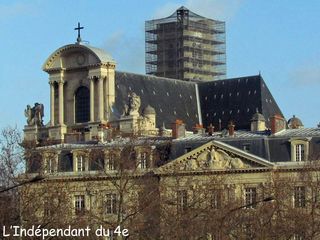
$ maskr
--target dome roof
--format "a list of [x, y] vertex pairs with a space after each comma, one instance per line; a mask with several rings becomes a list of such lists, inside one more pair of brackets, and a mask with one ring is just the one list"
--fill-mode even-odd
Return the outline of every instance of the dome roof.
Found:
[[304, 126], [301, 120], [294, 115], [293, 116], [293, 117], [288, 120], [288, 124], [289, 128], [293, 129], [300, 128]]
[[107, 53], [102, 49], [83, 44], [79, 44], [75, 43], [77, 44], [71, 44], [61, 47], [52, 53], [45, 62], [42, 67], [44, 71], [50, 71], [48, 70], [64, 67], [63, 64], [67, 61], [62, 61], [61, 58], [66, 55], [69, 54], [78, 54], [83, 56], [87, 54], [88, 54], [88, 58], [92, 59], [86, 63], [90, 65], [102, 64], [106, 64], [111, 63], [115, 64], [115, 62], [111, 55]]
[[265, 121], [265, 117], [260, 113], [257, 111], [258, 112], [254, 113], [251, 119], [251, 121]]
[[145, 115], [156, 114], [155, 109], [149, 105], [144, 109], [143, 114]]

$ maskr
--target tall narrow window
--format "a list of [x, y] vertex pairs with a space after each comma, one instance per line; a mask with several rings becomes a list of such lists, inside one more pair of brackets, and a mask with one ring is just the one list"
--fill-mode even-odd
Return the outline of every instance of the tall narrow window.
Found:
[[83, 195], [76, 195], [75, 198], [75, 213], [78, 214], [83, 214], [85, 209], [85, 196]]
[[146, 152], [142, 152], [140, 155], [140, 168], [142, 169], [146, 169], [147, 167], [147, 154]]
[[77, 171], [80, 172], [85, 171], [85, 164], [84, 157], [82, 155], [78, 155], [80, 156], [77, 156]]
[[77, 89], [75, 95], [75, 122], [78, 123], [88, 122], [90, 119], [90, 93], [88, 88], [83, 86]]
[[107, 162], [107, 166], [108, 170], [115, 170], [115, 160], [116, 158], [114, 153], [110, 153], [108, 156]]
[[187, 203], [188, 205], [187, 196], [187, 191], [185, 190], [181, 190], [177, 192], [177, 209], [179, 213], [180, 211], [180, 213], [187, 210]]
[[113, 193], [110, 193], [106, 195], [106, 213], [109, 214], [116, 214], [117, 212], [117, 195]]
[[46, 161], [46, 172], [49, 173], [53, 173], [54, 171], [54, 160], [52, 158], [48, 158]]
[[305, 194], [306, 190], [304, 186], [298, 186], [294, 188], [294, 207], [297, 208], [304, 208], [306, 205], [306, 196]]
[[257, 199], [257, 195], [256, 188], [252, 187], [248, 188], [245, 188], [245, 202], [246, 208], [253, 208], [255, 207], [254, 203], [255, 204]]
[[215, 209], [219, 209], [221, 206], [222, 194], [222, 190], [218, 189], [220, 190], [213, 190], [211, 193], [211, 208]]
[[296, 155], [296, 161], [302, 161], [306, 160], [304, 158], [305, 149], [304, 146], [306, 145], [301, 144], [297, 144], [296, 147], [296, 152], [295, 157]]

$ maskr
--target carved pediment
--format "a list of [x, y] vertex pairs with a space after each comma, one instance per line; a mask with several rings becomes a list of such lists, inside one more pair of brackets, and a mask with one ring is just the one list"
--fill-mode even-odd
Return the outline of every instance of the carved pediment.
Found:
[[235, 170], [241, 170], [259, 168], [264, 168], [274, 166], [271, 162], [259, 157], [248, 153], [224, 143], [216, 141], [212, 141], [199, 147], [190, 152], [185, 154], [163, 166], [159, 168], [160, 172], [167, 171], [194, 171]]

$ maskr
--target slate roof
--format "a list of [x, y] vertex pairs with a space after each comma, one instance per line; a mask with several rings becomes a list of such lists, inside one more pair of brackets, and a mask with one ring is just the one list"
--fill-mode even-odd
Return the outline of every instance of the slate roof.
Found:
[[116, 93], [115, 106], [120, 115], [122, 113], [124, 106], [128, 100], [128, 93], [134, 92], [141, 97], [141, 110], [149, 105], [155, 109], [156, 113], [156, 125], [159, 127], [165, 123], [166, 128], [171, 129], [171, 124], [177, 119], [181, 119], [185, 123], [187, 128], [190, 129], [197, 123], [199, 123], [199, 117], [197, 105], [197, 100], [195, 83], [153, 76], [122, 72], [117, 71], [115, 77]]
[[213, 140], [217, 140], [225, 143], [242, 150], [246, 147], [246, 150], [250, 153], [273, 162], [291, 162], [291, 145], [290, 140], [293, 138], [309, 138], [309, 160], [320, 160], [320, 128], [301, 128], [299, 129], [286, 129], [274, 135], [270, 135], [268, 131], [259, 132], [241, 131], [236, 131], [234, 136], [229, 136], [223, 132], [215, 132], [212, 136], [196, 134], [173, 140], [173, 142], [170, 159], [174, 159], [185, 153], [187, 149], [193, 149]]
[[264, 115], [266, 122], [266, 126], [270, 128], [270, 117], [276, 114], [283, 116], [281, 111], [263, 79], [260, 75], [252, 76], [229, 79], [199, 83], [199, 89], [201, 108], [203, 123], [207, 127], [211, 122], [215, 127], [217, 129], [219, 125], [219, 119], [221, 119], [222, 128], [226, 128], [230, 120], [233, 120], [236, 126], [236, 129], [250, 129], [250, 120], [257, 110]]
[[161, 126], [165, 123], [166, 128], [171, 128], [171, 124], [177, 119], [183, 120], [186, 124], [186, 128], [190, 130], [194, 125], [201, 123], [206, 127], [212, 123], [217, 130], [221, 119], [222, 128], [226, 128], [230, 120], [234, 121], [237, 129], [250, 129], [250, 121], [253, 115], [257, 110], [264, 115], [266, 122], [266, 126], [270, 128], [270, 117], [276, 114], [283, 116], [281, 111], [261, 76], [261, 75], [206, 82], [188, 82], [180, 80], [171, 79], [149, 75], [144, 75], [122, 72], [116, 72], [115, 80], [116, 82], [116, 101], [115, 106], [119, 115], [121, 114], [125, 103], [127, 103], [128, 93], [133, 91], [141, 97], [142, 104], [141, 109], [145, 108], [148, 104], [156, 110], [157, 126]]

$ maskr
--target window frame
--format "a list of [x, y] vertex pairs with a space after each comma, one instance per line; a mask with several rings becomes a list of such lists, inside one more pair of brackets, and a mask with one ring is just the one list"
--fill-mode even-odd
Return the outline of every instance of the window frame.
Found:
[[76, 215], [80, 215], [84, 214], [85, 210], [85, 195], [81, 194], [79, 194], [74, 196], [74, 203], [75, 213]]
[[244, 188], [244, 200], [245, 208], [248, 209], [252, 209], [256, 207], [257, 199], [257, 187], [251, 186], [249, 186]]
[[105, 213], [109, 215], [112, 215], [117, 214], [117, 207], [118, 197], [116, 193], [107, 193], [105, 196]]
[[293, 207], [296, 208], [305, 208], [306, 206], [306, 187], [304, 186], [296, 186], [294, 187], [293, 198]]

